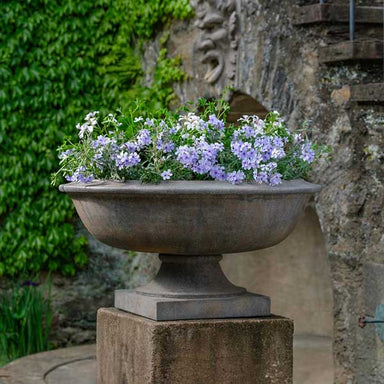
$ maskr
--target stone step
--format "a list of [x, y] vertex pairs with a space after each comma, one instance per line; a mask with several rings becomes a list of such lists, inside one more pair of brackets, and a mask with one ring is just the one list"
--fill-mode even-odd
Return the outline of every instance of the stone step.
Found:
[[369, 40], [347, 41], [319, 48], [319, 61], [322, 63], [332, 63], [344, 61], [364, 61], [383, 60], [383, 41], [370, 39]]
[[[292, 16], [294, 25], [305, 25], [323, 23], [349, 23], [349, 5], [327, 4], [314, 4], [312, 5], [294, 7]], [[363, 24], [383, 24], [383, 12], [381, 7], [372, 7], [362, 6], [360, 7], [356, 7], [355, 19], [356, 23]]]
[[377, 103], [384, 102], [384, 83], [371, 83], [369, 84], [361, 84], [349, 86], [349, 85], [343, 87], [332, 92], [332, 98], [336, 103], [340, 105], [345, 104], [349, 102], [366, 103]]

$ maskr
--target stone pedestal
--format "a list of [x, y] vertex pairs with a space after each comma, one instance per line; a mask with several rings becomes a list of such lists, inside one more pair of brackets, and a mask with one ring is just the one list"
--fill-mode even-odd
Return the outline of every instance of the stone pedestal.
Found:
[[292, 358], [293, 324], [291, 320], [279, 317], [207, 320], [190, 320], [158, 322], [113, 308], [98, 310], [97, 337], [98, 384], [292, 384]]

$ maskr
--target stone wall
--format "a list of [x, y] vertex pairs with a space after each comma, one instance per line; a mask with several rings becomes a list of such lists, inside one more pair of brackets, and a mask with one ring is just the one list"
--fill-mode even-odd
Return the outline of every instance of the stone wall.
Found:
[[[312, 180], [324, 185], [324, 190], [316, 199], [316, 208], [325, 238], [331, 272], [334, 303], [334, 353], [336, 368], [336, 383], [384, 383], [383, 344], [376, 335], [373, 326], [360, 330], [357, 323], [359, 315], [374, 316], [375, 307], [384, 301], [382, 276], [384, 243], [382, 210], [384, 197], [383, 180], [383, 107], [379, 105], [360, 105], [344, 99], [335, 90], [345, 85], [382, 81], [381, 64], [364, 61], [358, 64], [339, 63], [329, 66], [319, 63], [318, 52], [320, 47], [348, 39], [348, 25], [339, 24], [298, 27], [292, 24], [292, 2], [287, 0], [238, 1], [230, 16], [224, 8], [231, 2], [218, 1], [196, 2], [198, 12], [196, 20], [175, 24], [169, 43], [169, 48], [173, 55], [181, 55], [190, 79], [175, 88], [182, 101], [204, 96], [218, 96], [226, 85], [234, 86], [234, 90], [251, 96], [270, 110], [280, 110], [290, 127], [299, 126], [304, 119], [312, 119], [312, 137], [333, 147], [332, 161], [321, 164], [312, 176]], [[224, 69], [216, 82], [209, 81], [212, 69], [218, 62], [217, 58], [207, 62], [204, 52], [197, 48], [210, 39], [210, 34], [221, 29], [227, 32], [216, 48], [231, 61], [224, 64], [236, 67], [235, 76], [231, 78]], [[358, 26], [358, 37], [377, 37], [382, 31], [372, 26]], [[224, 22], [204, 27], [201, 20], [217, 14]], [[230, 30], [228, 17], [235, 24], [236, 32]], [[230, 36], [236, 36], [236, 44], [231, 40]]]

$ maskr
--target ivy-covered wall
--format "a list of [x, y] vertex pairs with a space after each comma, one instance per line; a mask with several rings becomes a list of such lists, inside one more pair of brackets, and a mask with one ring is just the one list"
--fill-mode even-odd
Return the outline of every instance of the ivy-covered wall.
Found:
[[66, 135], [76, 134], [75, 124], [89, 111], [122, 109], [129, 100], [145, 97], [158, 106], [167, 106], [173, 97], [171, 84], [183, 78], [178, 60], [168, 58], [165, 48], [160, 50], [151, 88], [144, 88], [141, 84], [142, 70], [140, 59], [145, 40], [153, 36], [154, 32], [165, 28], [170, 20], [187, 18], [192, 12], [188, 0], [30, 0], [21, 1], [5, 0], [0, 3], [0, 232], [0, 276], [36, 272], [42, 269], [57, 270], [64, 274], [71, 274], [87, 262], [86, 241], [81, 237], [76, 237], [72, 222], [74, 214], [71, 201], [50, 184], [50, 176], [58, 167], [56, 149]]

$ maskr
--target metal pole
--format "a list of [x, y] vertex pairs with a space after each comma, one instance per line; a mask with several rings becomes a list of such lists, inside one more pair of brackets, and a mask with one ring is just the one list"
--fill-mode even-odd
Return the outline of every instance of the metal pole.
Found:
[[354, 0], [350, 0], [350, 36], [350, 40], [353, 41], [355, 40], [355, 2]]

